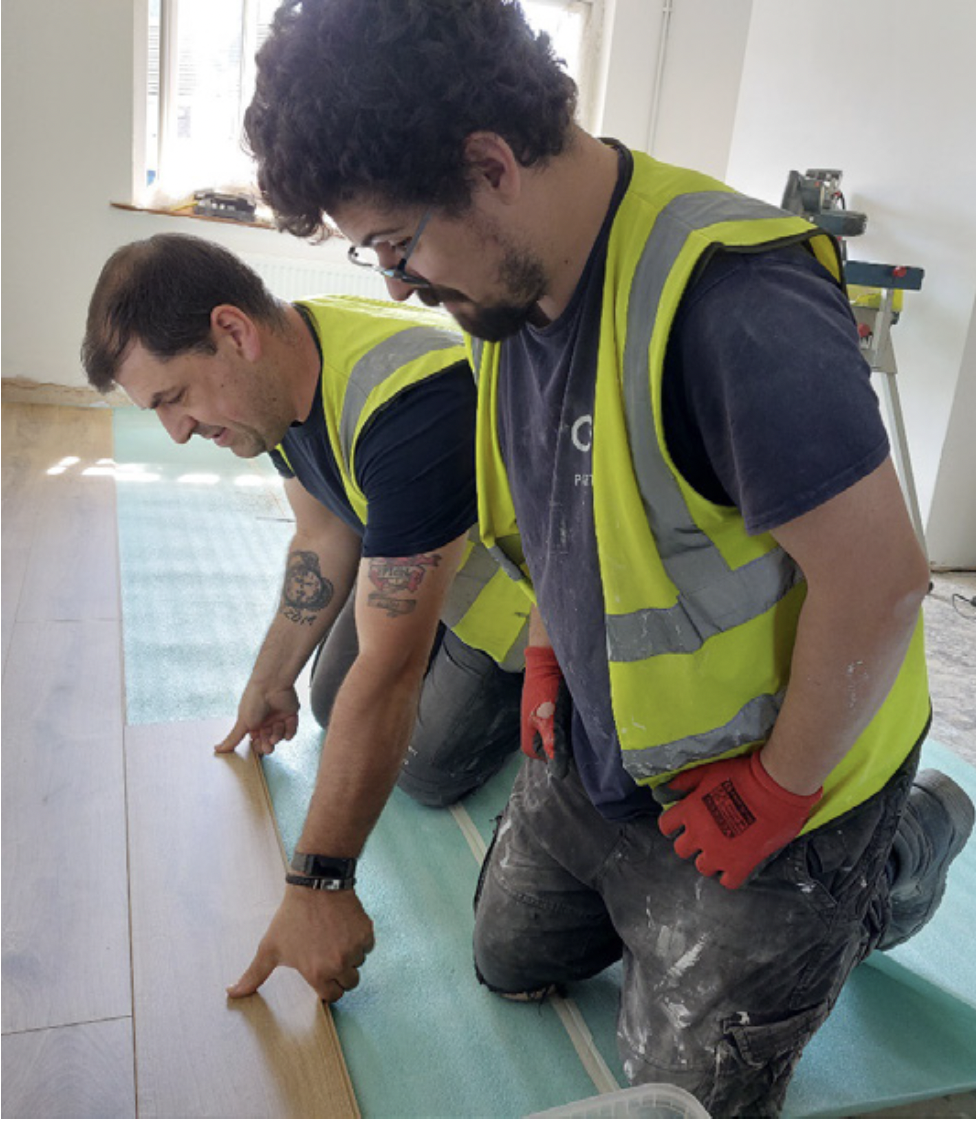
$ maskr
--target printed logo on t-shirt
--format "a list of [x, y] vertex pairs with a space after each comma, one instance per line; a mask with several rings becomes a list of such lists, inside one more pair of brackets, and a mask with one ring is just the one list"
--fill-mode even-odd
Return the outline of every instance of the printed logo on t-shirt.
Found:
[[[585, 414], [578, 418], [571, 427], [571, 439], [575, 448], [586, 455], [590, 455], [593, 435], [593, 420], [591, 414]], [[592, 483], [592, 473], [588, 472], [574, 472], [574, 487], [589, 487]]]

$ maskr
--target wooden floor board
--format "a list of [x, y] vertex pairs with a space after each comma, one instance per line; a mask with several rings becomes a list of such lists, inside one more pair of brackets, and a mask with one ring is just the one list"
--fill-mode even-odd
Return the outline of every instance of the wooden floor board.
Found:
[[[225, 725], [132, 730], [128, 750], [134, 768], [135, 798], [127, 811], [116, 512], [109, 410], [3, 403], [3, 941], [4, 1117], [356, 1117], [356, 1106], [331, 1018], [297, 974], [279, 970], [256, 997], [232, 1005], [223, 990], [244, 969], [280, 897], [283, 860], [258, 765], [252, 758], [214, 759], [210, 742], [226, 733]], [[130, 901], [137, 946], [135, 968], [130, 957]], [[129, 827], [133, 832], [133, 880], [129, 882]]]
[[80, 619], [119, 619], [115, 492], [112, 470], [112, 426], [110, 410], [51, 408], [54, 423], [44, 424], [45, 407], [4, 405], [4, 416], [14, 439], [8, 440], [15, 484], [9, 487], [4, 513], [4, 531], [21, 551], [29, 533], [30, 549], [18, 595], [17, 618], [21, 620]]
[[126, 734], [129, 807], [135, 1037], [139, 1117], [356, 1117], [356, 1104], [330, 1016], [298, 973], [277, 970], [256, 996], [232, 1003], [223, 992], [247, 967], [282, 895], [284, 862], [257, 762], [251, 755], [215, 756], [211, 746], [226, 734], [226, 719], [209, 722], [131, 727]]
[[4, 681], [2, 718], [3, 952], [3, 1030], [16, 1031], [125, 1016], [131, 1013], [120, 649], [117, 622], [15, 622]]
[[61, 620], [120, 619], [115, 483], [110, 476], [79, 476], [60, 481], [48, 480], [38, 495], [40, 514], [19, 599], [18, 620]]
[[3, 662], [5, 666], [13, 624], [16, 617], [38, 517], [38, 496], [44, 468], [49, 462], [54, 440], [51, 424], [44, 424], [44, 412], [35, 407], [4, 404], [0, 413], [2, 428], [2, 443], [0, 447], [3, 534], [2, 539], [2, 640]]
[[6, 1035], [3, 1039], [2, 1064], [2, 1114], [4, 1118], [135, 1118], [132, 1022], [127, 1018]]

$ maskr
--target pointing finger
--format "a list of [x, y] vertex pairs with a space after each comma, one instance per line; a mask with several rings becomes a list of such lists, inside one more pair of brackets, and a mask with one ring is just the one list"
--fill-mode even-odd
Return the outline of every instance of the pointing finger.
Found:
[[232, 998], [239, 998], [253, 994], [268, 978], [278, 964], [276, 956], [270, 952], [266, 952], [260, 947], [255, 958], [235, 985], [227, 987], [227, 995]]
[[247, 728], [242, 721], [238, 720], [229, 735], [222, 742], [215, 746], [214, 751], [222, 754], [232, 752], [237, 746], [248, 732]]

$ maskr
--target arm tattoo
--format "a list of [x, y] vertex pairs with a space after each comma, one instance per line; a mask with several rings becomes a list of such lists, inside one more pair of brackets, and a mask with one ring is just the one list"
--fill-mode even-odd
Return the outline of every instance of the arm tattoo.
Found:
[[284, 584], [280, 612], [293, 623], [311, 625], [315, 622], [317, 613], [329, 604], [334, 594], [334, 588], [331, 582], [321, 574], [317, 553], [310, 551], [296, 550], [289, 554]]
[[370, 581], [378, 591], [369, 593], [368, 600], [370, 606], [386, 611], [390, 618], [410, 613], [415, 609], [417, 601], [401, 594], [416, 592], [424, 579], [427, 569], [437, 567], [441, 560], [441, 554], [418, 554], [412, 557], [374, 558], [369, 560], [368, 574]]

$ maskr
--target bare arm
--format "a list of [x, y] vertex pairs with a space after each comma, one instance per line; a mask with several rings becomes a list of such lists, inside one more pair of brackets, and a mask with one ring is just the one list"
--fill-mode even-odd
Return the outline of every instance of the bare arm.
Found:
[[[414, 725], [419, 694], [444, 599], [462, 556], [466, 535], [434, 552], [409, 558], [371, 558], [361, 561], [356, 607], [359, 653], [337, 696], [304, 829], [298, 844], [299, 851], [337, 857], [358, 856], [395, 783]], [[254, 992], [278, 964], [297, 968], [323, 1000], [334, 1001], [359, 981], [358, 969], [373, 944], [372, 925], [353, 890], [327, 892], [290, 885], [251, 966], [229, 993], [235, 998]]]
[[910, 523], [892, 464], [888, 459], [880, 468], [822, 506], [772, 532], [803, 572], [809, 588], [800, 619], [784, 704], [769, 741], [762, 750], [762, 760], [771, 777], [798, 795], [815, 792], [870, 722], [893, 685], [917, 622], [920, 605], [928, 587], [929, 570]]
[[296, 528], [288, 551], [280, 601], [243, 694], [235, 726], [216, 751], [229, 753], [249, 733], [255, 750], [262, 754], [270, 753], [281, 739], [291, 739], [297, 727], [299, 703], [293, 685], [309, 658], [327, 632], [350, 593], [360, 553], [360, 537], [307, 491], [297, 479], [288, 479], [284, 487], [296, 519]]
[[544, 647], [548, 648], [552, 646], [537, 605], [533, 604], [529, 613], [528, 646]]

